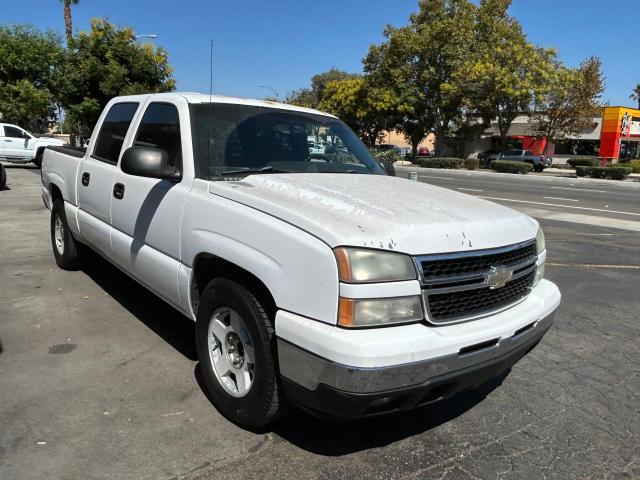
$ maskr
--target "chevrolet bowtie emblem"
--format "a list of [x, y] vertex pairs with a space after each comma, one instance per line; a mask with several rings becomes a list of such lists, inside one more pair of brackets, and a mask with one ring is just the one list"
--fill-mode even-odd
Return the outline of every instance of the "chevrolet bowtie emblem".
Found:
[[495, 289], [504, 287], [507, 282], [511, 280], [513, 274], [513, 270], [503, 267], [491, 267], [490, 271], [486, 278], [486, 283], [491, 289]]

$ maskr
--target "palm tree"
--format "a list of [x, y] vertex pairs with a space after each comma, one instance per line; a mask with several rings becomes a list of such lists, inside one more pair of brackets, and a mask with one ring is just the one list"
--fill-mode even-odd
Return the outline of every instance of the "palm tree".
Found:
[[640, 83], [638, 83], [634, 89], [632, 95], [631, 94], [629, 98], [630, 98], [638, 102], [638, 107], [640, 110]]
[[64, 5], [64, 14], [65, 28], [67, 43], [71, 42], [72, 36], [72, 24], [71, 9], [71, 5], [75, 5], [79, 3], [79, 0], [60, 0]]

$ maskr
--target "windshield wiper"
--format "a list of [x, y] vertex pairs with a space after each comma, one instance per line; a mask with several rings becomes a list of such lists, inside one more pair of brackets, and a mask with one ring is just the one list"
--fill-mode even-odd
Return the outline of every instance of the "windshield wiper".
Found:
[[275, 168], [272, 166], [263, 166], [265, 167], [258, 168], [252, 169], [254, 168], [231, 170], [221, 172], [221, 176], [233, 174], [250, 173], [297, 173], [290, 170]]

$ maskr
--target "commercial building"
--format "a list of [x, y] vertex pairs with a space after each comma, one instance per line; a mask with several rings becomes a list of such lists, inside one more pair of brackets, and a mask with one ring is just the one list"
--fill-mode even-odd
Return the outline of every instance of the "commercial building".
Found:
[[[602, 115], [593, 118], [591, 124], [585, 131], [556, 143], [552, 143], [545, 138], [540, 138], [536, 136], [528, 116], [518, 116], [513, 122], [508, 132], [508, 147], [530, 150], [534, 153], [553, 157], [555, 163], [565, 163], [570, 157], [584, 155], [595, 156], [604, 161], [611, 162], [640, 158], [640, 110], [628, 107], [614, 106], [603, 108]], [[500, 139], [497, 126], [493, 125], [485, 131], [471, 139], [464, 138], [464, 156], [475, 155], [484, 152], [500, 152]]]

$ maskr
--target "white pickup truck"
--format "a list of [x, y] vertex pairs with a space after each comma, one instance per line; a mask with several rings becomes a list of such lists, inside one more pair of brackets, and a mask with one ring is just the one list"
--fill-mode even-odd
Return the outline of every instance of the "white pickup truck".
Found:
[[39, 168], [42, 162], [42, 158], [45, 148], [49, 146], [60, 146], [64, 145], [64, 141], [56, 138], [48, 137], [37, 137], [18, 126], [4, 123], [0, 123], [0, 159], [15, 163], [27, 163], [32, 162]]
[[[447, 398], [505, 372], [536, 345], [549, 328], [561, 297], [557, 286], [543, 278], [546, 253], [543, 233], [535, 220], [508, 208], [446, 189], [386, 175], [354, 133], [337, 118], [317, 111], [271, 102], [195, 94], [168, 93], [114, 98], [102, 113], [85, 154], [64, 147], [46, 149], [42, 171], [42, 192], [45, 205], [51, 209], [51, 237], [55, 261], [64, 269], [78, 268], [85, 244], [196, 322], [196, 346], [206, 386], [218, 409], [237, 424], [253, 429], [281, 417], [290, 401], [319, 416], [353, 418], [411, 409]], [[318, 157], [310, 151], [307, 139], [312, 132], [331, 138], [336, 147]]]

